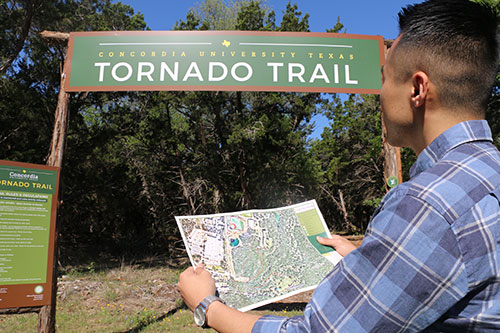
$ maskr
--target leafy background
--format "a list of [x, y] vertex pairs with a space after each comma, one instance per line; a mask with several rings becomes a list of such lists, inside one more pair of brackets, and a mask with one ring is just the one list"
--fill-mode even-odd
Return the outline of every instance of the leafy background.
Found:
[[[364, 232], [371, 214], [385, 192], [378, 95], [349, 95], [346, 99], [334, 94], [242, 92], [113, 92], [108, 93], [72, 93], [70, 99], [70, 118], [63, 170], [60, 242], [61, 261], [74, 263], [101, 255], [117, 257], [124, 256], [169, 255], [176, 249], [182, 247], [174, 216], [200, 214], [282, 206], [316, 198], [330, 228], [336, 232], [355, 234]], [[40, 31], [149, 30], [144, 18], [130, 6], [105, 0], [25, 0], [14, 1], [0, 0], [0, 159], [45, 164], [48, 156], [65, 50], [65, 45], [42, 40]], [[309, 14], [301, 12], [297, 5], [290, 3], [284, 8], [282, 21], [278, 24], [275, 13], [259, 1], [243, 1], [204, 0], [190, 10], [175, 26], [176, 30], [224, 30], [309, 31]], [[500, 138], [499, 83], [498, 79], [491, 98], [488, 116], [498, 146]], [[322, 114], [330, 120], [320, 138], [310, 139], [313, 115]], [[416, 158], [410, 150], [402, 150], [404, 175]], [[339, 19], [328, 32], [344, 32], [344, 27]]]

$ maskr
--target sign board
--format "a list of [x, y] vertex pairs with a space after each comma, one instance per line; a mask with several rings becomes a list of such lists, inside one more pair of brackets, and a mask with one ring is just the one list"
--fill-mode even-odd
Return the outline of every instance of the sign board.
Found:
[[390, 188], [396, 187], [399, 183], [399, 181], [398, 177], [392, 176], [387, 179], [387, 186]]
[[65, 91], [84, 91], [195, 90], [324, 92], [378, 94], [381, 87], [380, 68], [384, 60], [384, 41], [382, 36], [372, 36], [328, 33], [261, 32], [240, 31], [123, 31], [119, 32], [71, 32], [69, 43], [68, 56], [65, 66], [66, 80]]
[[58, 168], [39, 165], [5, 161], [0, 161], [0, 308], [31, 307], [50, 304], [52, 288], [52, 271], [59, 174]]

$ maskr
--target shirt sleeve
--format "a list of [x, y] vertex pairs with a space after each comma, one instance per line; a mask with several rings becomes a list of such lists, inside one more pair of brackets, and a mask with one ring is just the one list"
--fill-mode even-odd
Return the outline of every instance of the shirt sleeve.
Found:
[[288, 318], [264, 316], [254, 326], [253, 332], [323, 332], [327, 331], [344, 332], [419, 332], [438, 320], [447, 310], [465, 296], [467, 289], [467, 276], [455, 234], [442, 216], [426, 202], [420, 198], [404, 194], [391, 196], [371, 221], [361, 247], [347, 255], [327, 276], [318, 287], [306, 308], [303, 316]]

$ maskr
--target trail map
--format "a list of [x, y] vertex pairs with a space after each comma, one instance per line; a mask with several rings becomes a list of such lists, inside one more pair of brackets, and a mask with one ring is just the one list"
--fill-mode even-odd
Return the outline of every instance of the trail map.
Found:
[[316, 236], [330, 237], [330, 235], [316, 202], [312, 200], [296, 205], [274, 209], [245, 211], [212, 215], [189, 216], [175, 217], [193, 267], [202, 262], [214, 279], [221, 298], [229, 305], [242, 311], [247, 311], [316, 287], [319, 283], [342, 257], [329, 247], [323, 246], [316, 241]]

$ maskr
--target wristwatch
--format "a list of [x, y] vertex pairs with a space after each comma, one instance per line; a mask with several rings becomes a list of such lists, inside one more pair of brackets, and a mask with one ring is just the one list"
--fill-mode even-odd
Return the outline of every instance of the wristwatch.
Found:
[[194, 320], [197, 325], [201, 327], [207, 327], [206, 313], [209, 306], [209, 305], [215, 301], [219, 301], [224, 304], [226, 303], [223, 300], [218, 297], [214, 295], [210, 295], [206, 297], [205, 297], [195, 309], [194, 312]]

